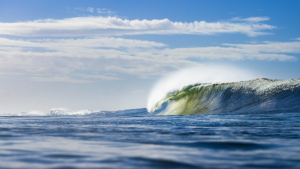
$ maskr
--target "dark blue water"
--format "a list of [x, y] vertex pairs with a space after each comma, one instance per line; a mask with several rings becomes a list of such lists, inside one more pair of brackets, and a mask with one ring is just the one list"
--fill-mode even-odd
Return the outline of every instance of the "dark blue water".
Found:
[[146, 109], [136, 109], [102, 114], [96, 114], [76, 116], [72, 115], [66, 116], [60, 115], [38, 116], [0, 116], [0, 168], [273, 168], [300, 168], [300, 112], [242, 112], [187, 116], [154, 116], [149, 114]]

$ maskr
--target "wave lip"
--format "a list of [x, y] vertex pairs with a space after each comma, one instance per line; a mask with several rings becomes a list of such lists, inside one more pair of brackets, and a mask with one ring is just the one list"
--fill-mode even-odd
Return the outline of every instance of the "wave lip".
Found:
[[280, 108], [289, 108], [289, 111], [299, 111], [300, 91], [300, 79], [282, 80], [275, 80], [264, 78], [259, 78], [254, 80], [226, 83], [201, 83], [187, 86], [180, 90], [168, 94], [160, 101], [148, 112], [161, 115], [191, 115], [207, 113], [216, 113], [238, 111], [242, 110], [269, 111], [274, 111]]

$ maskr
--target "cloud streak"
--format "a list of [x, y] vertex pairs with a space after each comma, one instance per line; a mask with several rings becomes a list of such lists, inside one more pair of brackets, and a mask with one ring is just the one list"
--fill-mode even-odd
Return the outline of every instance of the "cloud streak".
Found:
[[118, 12], [111, 11], [105, 8], [97, 8], [97, 12], [100, 14], [105, 14], [112, 15], [117, 13]]
[[[252, 44], [224, 44], [221, 46], [178, 48], [170, 48], [166, 44], [148, 41], [118, 38], [110, 38], [100, 37], [98, 38], [72, 39], [44, 39], [22, 40], [0, 38], [0, 74], [29, 74], [33, 76], [32, 80], [39, 81], [55, 81], [75, 83], [87, 83], [98, 79], [103, 80], [122, 80], [118, 76], [122, 74], [132, 75], [144, 78], [160, 75], [175, 70], [186, 67], [201, 65], [194, 59], [207, 59], [216, 60], [220, 59], [239, 60], [251, 59], [262, 60], [292, 61], [297, 59], [293, 54], [300, 54], [300, 41], [286, 42], [267, 42]], [[110, 75], [106, 73], [117, 73], [117, 75]], [[70, 77], [77, 78], [73, 81]]]
[[71, 79], [68, 77], [55, 76], [53, 77], [32, 77], [31, 79], [35, 81], [46, 82], [61, 82], [76, 83], [90, 83], [93, 81], [81, 80]]
[[254, 22], [260, 22], [270, 20], [270, 18], [268, 17], [251, 17], [242, 19], [238, 17], [231, 19], [235, 21], [239, 21]]
[[[238, 19], [243, 22], [216, 22], [196, 21], [188, 23], [186, 22], [173, 22], [168, 19], [154, 20], [129, 20], [116, 17], [88, 16], [90, 17], [80, 17], [60, 19], [61, 20], [49, 19], [37, 20], [24, 22], [4, 23], [0, 23], [0, 34], [3, 35], [30, 36], [88, 36], [92, 35], [94, 36], [98, 35], [113, 36], [131, 35], [150, 34], [184, 34], [207, 35], [211, 35], [223, 33], [238, 33], [245, 34], [249, 36], [255, 36], [269, 34], [263, 30], [271, 30], [277, 27], [274, 26], [260, 23], [258, 21], [263, 21], [267, 18], [254, 18]], [[255, 22], [245, 22], [243, 21], [255, 20]]]
[[92, 7], [88, 7], [87, 10], [88, 11], [92, 13], [94, 10], [94, 8]]

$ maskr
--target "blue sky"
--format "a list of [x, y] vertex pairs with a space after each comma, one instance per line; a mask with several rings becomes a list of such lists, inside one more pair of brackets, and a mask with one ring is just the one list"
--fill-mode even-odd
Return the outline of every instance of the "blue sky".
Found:
[[63, 107], [72, 110], [84, 109], [113, 110], [146, 107], [149, 91], [159, 78], [169, 73], [187, 68], [218, 64], [224, 64], [242, 68], [255, 72], [263, 77], [282, 79], [299, 78], [300, 28], [299, 16], [300, 1], [254, 1], [221, 1], [214, 0], [208, 1], [154, 1], [110, 1], [60, 1], [56, 0], [42, 1], [12, 1], [0, 0], [0, 90], [1, 112], [18, 113], [22, 111], [38, 110], [47, 112], [52, 108], [58, 108]]

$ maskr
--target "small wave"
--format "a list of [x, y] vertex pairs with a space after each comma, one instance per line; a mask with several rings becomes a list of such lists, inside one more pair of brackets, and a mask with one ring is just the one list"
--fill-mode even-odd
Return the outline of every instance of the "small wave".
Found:
[[91, 110], [85, 110], [73, 111], [57, 110], [51, 110], [50, 113], [50, 115], [54, 116], [53, 115], [59, 116], [58, 115], [72, 116], [77, 115], [77, 116], [84, 115], [94, 115], [103, 114], [112, 113], [112, 111], [107, 111]]
[[109, 111], [91, 110], [80, 110], [76, 111], [60, 110], [61, 109], [55, 110], [51, 110], [49, 115], [52, 116], [78, 116], [95, 115], [104, 115], [121, 116], [135, 116], [148, 114], [147, 110], [145, 108], [141, 108], [139, 109], [130, 109], [113, 111]]

